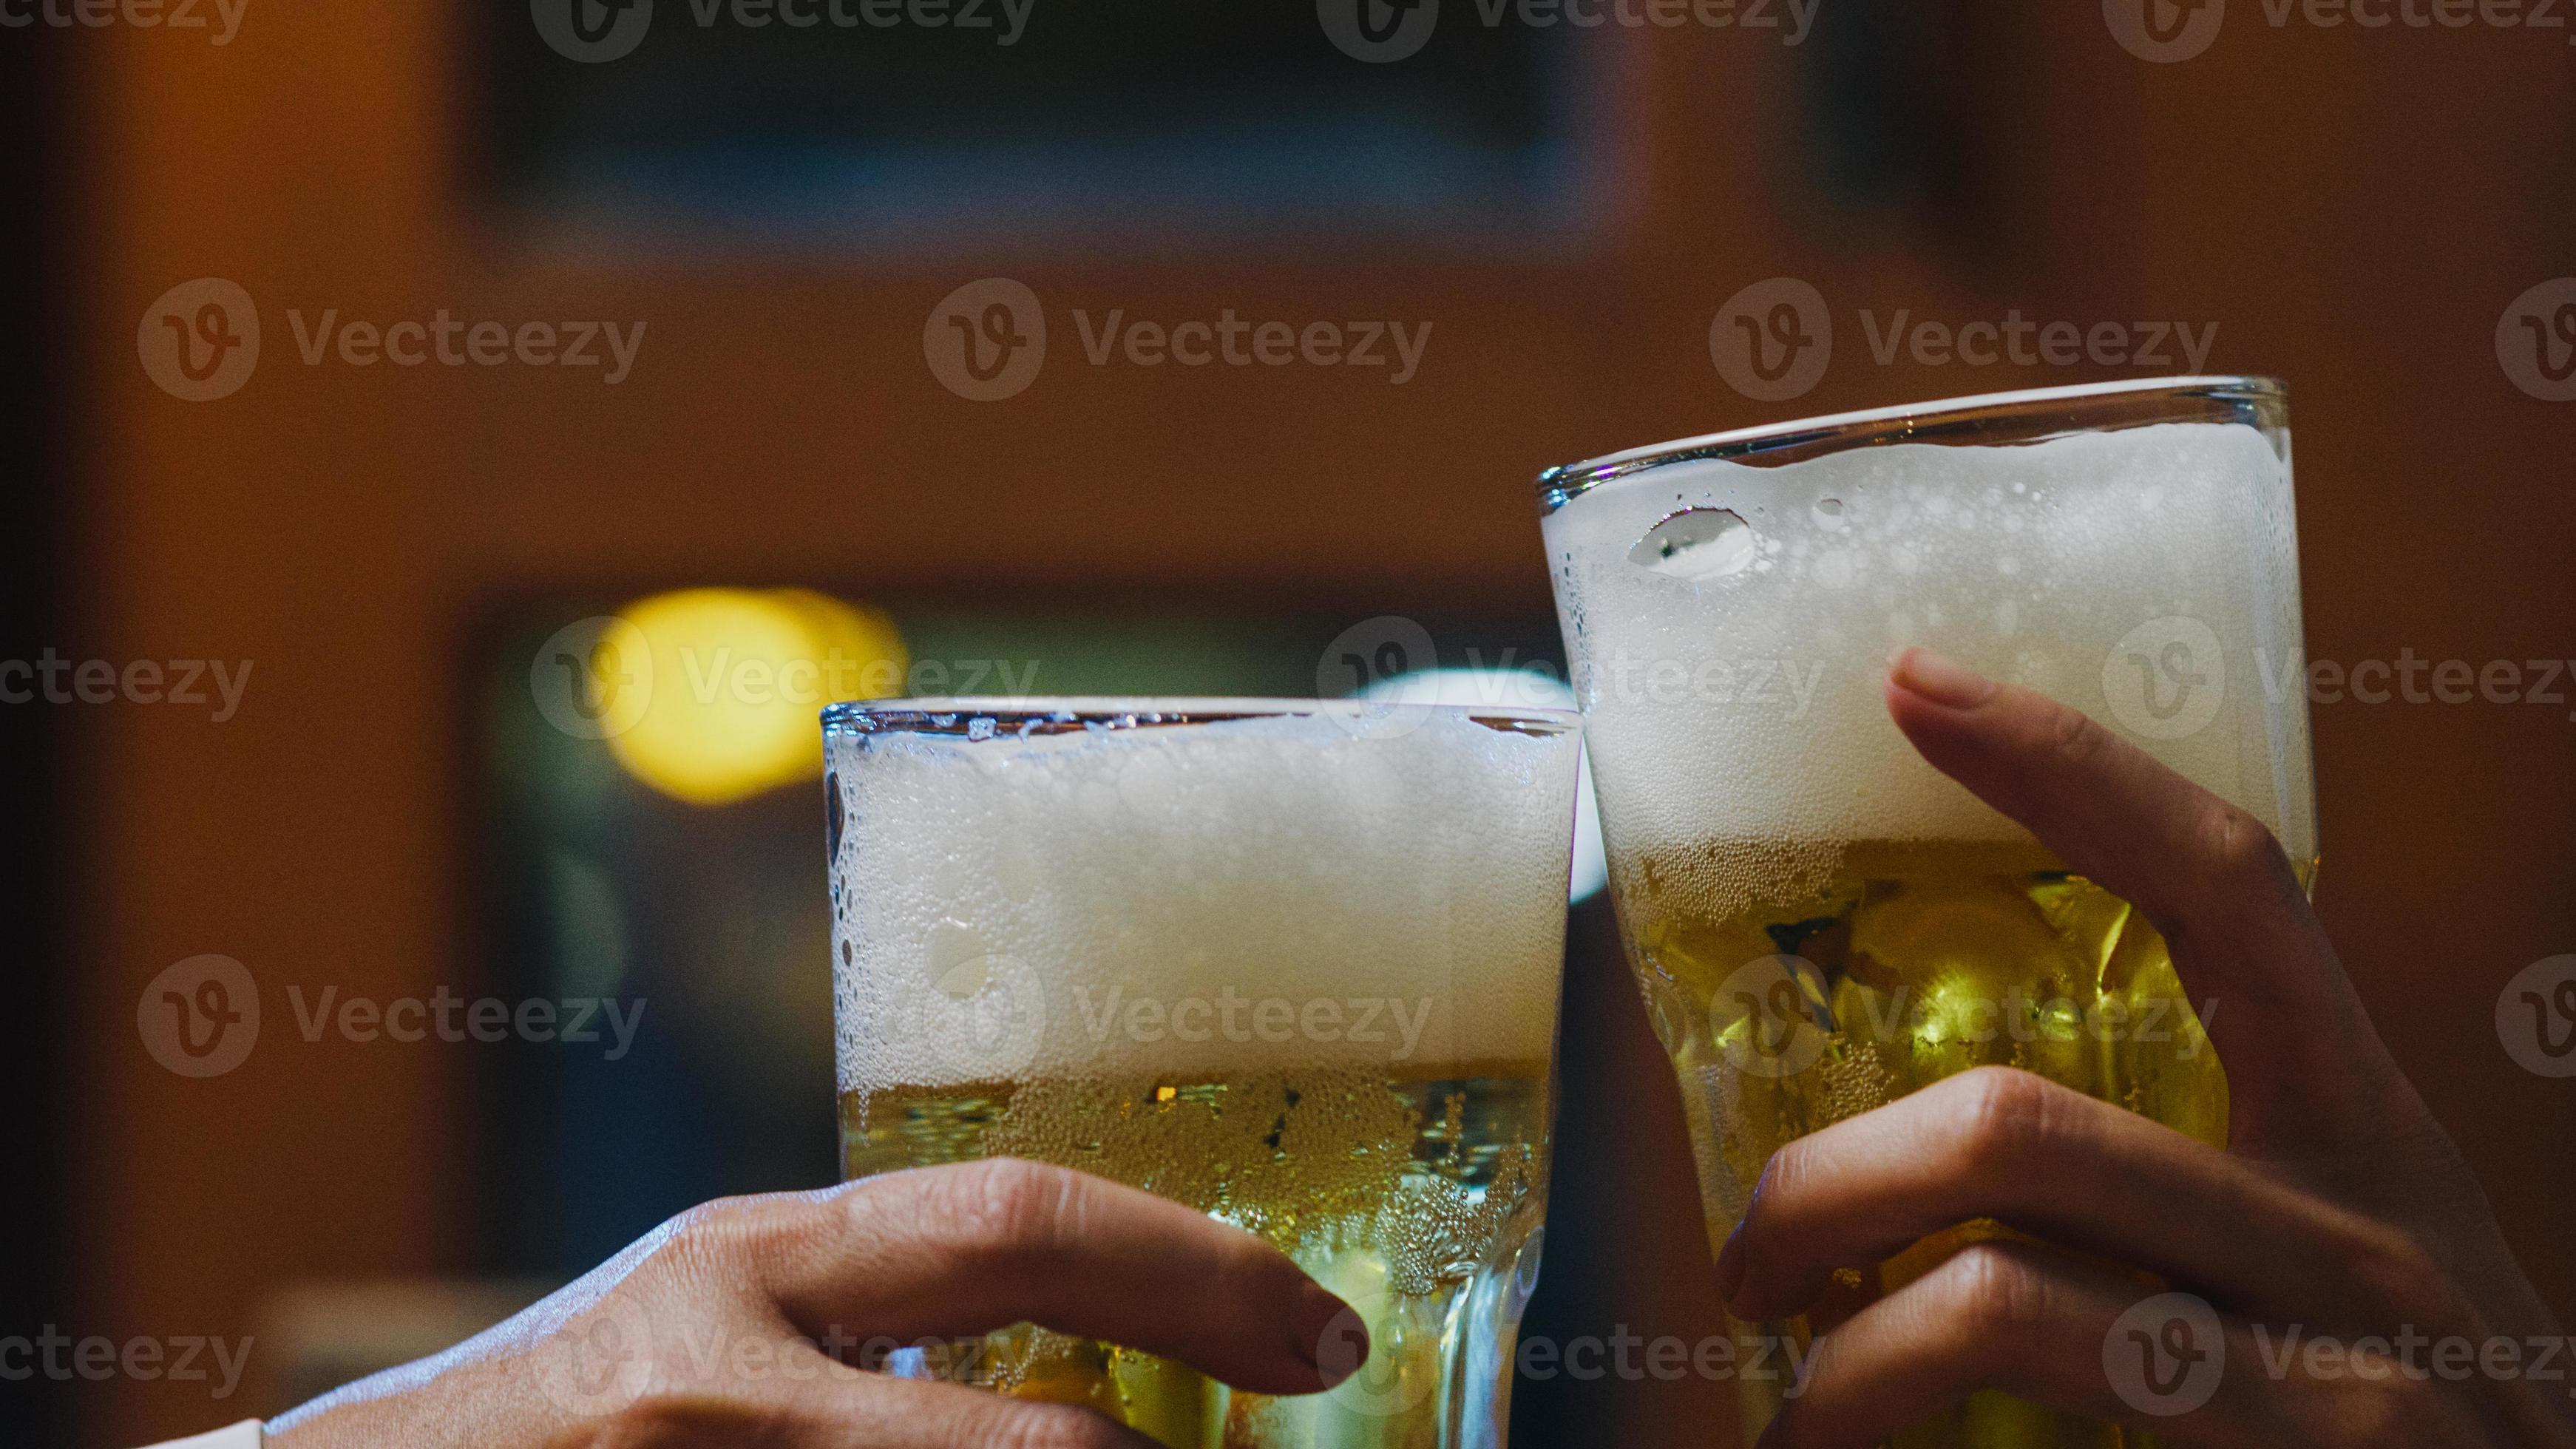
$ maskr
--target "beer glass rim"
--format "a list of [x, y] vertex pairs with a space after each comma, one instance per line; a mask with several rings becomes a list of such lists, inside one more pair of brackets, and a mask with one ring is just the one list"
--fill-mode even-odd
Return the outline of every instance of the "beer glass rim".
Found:
[[2287, 387], [2281, 380], [2258, 376], [2198, 376], [2143, 379], [1995, 393], [1869, 409], [1730, 430], [1620, 451], [1546, 470], [1536, 483], [1542, 517], [1605, 483], [1667, 464], [1719, 460], [1757, 467], [1785, 465], [1858, 448], [1904, 443], [2013, 447], [2076, 433], [2113, 430], [2170, 422], [2237, 422], [2278, 430], [2287, 426]]
[[1579, 731], [1580, 712], [1546, 707], [1416, 704], [1382, 700], [1231, 697], [985, 697], [963, 696], [849, 701], [826, 706], [821, 715], [825, 735], [910, 734], [977, 740], [1311, 716], [1362, 724], [1402, 710], [1439, 713], [1514, 732], [1549, 735]]

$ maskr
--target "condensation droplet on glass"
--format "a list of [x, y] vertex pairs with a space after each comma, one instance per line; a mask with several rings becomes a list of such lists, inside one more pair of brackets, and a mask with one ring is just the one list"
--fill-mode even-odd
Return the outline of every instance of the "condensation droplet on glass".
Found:
[[1672, 513], [1656, 524], [1630, 551], [1628, 561], [1651, 571], [1686, 580], [1700, 580], [1737, 573], [1753, 562], [1759, 550], [1757, 536], [1743, 518], [1729, 509], [1687, 508]]

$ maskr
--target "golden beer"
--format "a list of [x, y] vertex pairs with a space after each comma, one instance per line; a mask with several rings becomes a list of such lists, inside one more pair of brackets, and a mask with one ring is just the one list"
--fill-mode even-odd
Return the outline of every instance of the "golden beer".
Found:
[[1502, 1449], [1514, 1331], [1537, 1271], [1550, 1143], [1553, 1042], [1575, 773], [1574, 718], [1540, 713], [1233, 703], [1029, 706], [842, 706], [827, 718], [834, 820], [835, 942], [843, 1177], [1003, 1156], [1055, 1163], [1149, 1190], [1264, 1237], [1351, 1305], [1368, 1332], [1366, 1363], [1334, 1391], [1296, 1398], [1241, 1393], [1151, 1354], [1022, 1325], [978, 1340], [912, 1345], [892, 1357], [892, 1371], [1093, 1408], [1175, 1449]]
[[[2017, 395], [1720, 435], [1554, 470], [1541, 479], [1551, 564], [1592, 753], [1620, 928], [1657, 1036], [1673, 1060], [1690, 1128], [1713, 1252], [1740, 1223], [1767, 1161], [1785, 1143], [1982, 1064], [2022, 1068], [2221, 1146], [2227, 1142], [2227, 1081], [2205, 1027], [2224, 1002], [2190, 1000], [2153, 926], [1916, 756], [1886, 716], [1880, 687], [1889, 653], [1917, 643], [2076, 705], [2202, 785], [2262, 817], [2309, 875], [2315, 856], [2285, 414], [2277, 384], [2218, 379]], [[1986, 1391], [1891, 1440], [1900, 1449], [2105, 1449], [2154, 1441]], [[1845, 1272], [1808, 1318], [1736, 1329], [1806, 1345], [1998, 1225], [1966, 1222], [1865, 1273]], [[1738, 1379], [1740, 1441], [1749, 1444], [1781, 1409], [1788, 1380]]]

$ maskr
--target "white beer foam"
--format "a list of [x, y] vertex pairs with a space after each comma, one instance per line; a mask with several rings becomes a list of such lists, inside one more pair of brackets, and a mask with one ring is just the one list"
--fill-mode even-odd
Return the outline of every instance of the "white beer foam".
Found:
[[1315, 714], [984, 741], [914, 735], [832, 735], [827, 751], [845, 822], [833, 880], [838, 1079], [842, 1091], [957, 1085], [1089, 1072], [1149, 1073], [1179, 1083], [1269, 1072], [1357, 1067], [1378, 1075], [1443, 1076], [1456, 1066], [1546, 1062], [1553, 1054], [1579, 735], [1503, 731], [1452, 711], [1406, 711], [1410, 730], [1368, 738], [1348, 717]]
[[[2315, 854], [2289, 463], [2255, 427], [2167, 424], [2004, 447], [1901, 445], [1856, 449], [1774, 468], [1711, 460], [1654, 467], [1596, 487], [1549, 516], [1544, 529], [1614, 861], [1711, 842], [1784, 848], [1786, 875], [1810, 878], [1853, 840], [2012, 841], [2024, 832], [1922, 761], [1888, 720], [1881, 695], [1886, 661], [1896, 648], [1917, 643], [2085, 710], [2202, 785], [2264, 819], [2297, 859]], [[1632, 550], [1667, 517], [1682, 509], [1730, 509], [1747, 527], [1704, 513], [1678, 536], [1709, 539], [1697, 568], [1666, 572], [1632, 560]], [[1730, 850], [1704, 905], [1727, 911], [1786, 884], [1763, 878], [1762, 850]], [[2165, 668], [2206, 675], [2186, 691]]]

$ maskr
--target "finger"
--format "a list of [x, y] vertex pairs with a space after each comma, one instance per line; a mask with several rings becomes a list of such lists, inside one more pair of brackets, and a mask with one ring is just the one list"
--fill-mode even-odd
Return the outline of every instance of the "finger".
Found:
[[1823, 1296], [1837, 1269], [1867, 1269], [1958, 1223], [1989, 1218], [2049, 1241], [2190, 1284], [2243, 1312], [2305, 1321], [2318, 1330], [2357, 1333], [2397, 1318], [2438, 1325], [2449, 1308], [2418, 1291], [2442, 1276], [2407, 1235], [2295, 1189], [2262, 1169], [2116, 1106], [2016, 1069], [1987, 1066], [1958, 1075], [1787, 1144], [1767, 1164], [1744, 1219], [1721, 1253], [1718, 1276], [1731, 1313], [1750, 1322], [1803, 1313]]
[[[2248, 812], [2204, 790], [2080, 713], [2030, 690], [1991, 681], [1924, 649], [1908, 649], [1893, 663], [1887, 683], [1886, 704], [1897, 726], [1928, 761], [2027, 829], [2072, 869], [2132, 903], [2165, 938], [2188, 991], [2223, 1008], [2210, 1022], [2244, 1128], [2284, 1137], [2341, 1099], [2349, 1115], [2355, 1072], [2389, 1089], [2366, 1098], [2364, 1111], [2377, 1111], [2394, 1091], [2395, 1071], [2312, 912], [2292, 866], [2265, 826]], [[2290, 1111], [2289, 1123], [2270, 1118], [2274, 1110]]]
[[2234, 1449], [2287, 1443], [2424, 1445], [2479, 1442], [2467, 1411], [2436, 1389], [2378, 1365], [2381, 1378], [2309, 1382], [2294, 1358], [2272, 1371], [2280, 1349], [2193, 1299], [2142, 1296], [2136, 1283], [2037, 1247], [1984, 1242], [1969, 1248], [1917, 1282], [1864, 1310], [1818, 1342], [1796, 1368], [1785, 1407], [1759, 1440], [1759, 1449], [1838, 1449], [1880, 1443], [1939, 1415], [2023, 1417], [2002, 1404], [1956, 1407], [1978, 1390], [1995, 1390], [2080, 1417], [2150, 1429], [2161, 1443]]
[[964, 1449], [1159, 1449], [1154, 1440], [1086, 1408], [1018, 1400], [955, 1385], [884, 1377], [839, 1364], [809, 1347], [790, 1345], [774, 1356], [765, 1353], [718, 1362], [701, 1376], [682, 1372], [608, 1411], [583, 1420], [550, 1440], [547, 1449], [694, 1449]]
[[1024, 1321], [1181, 1360], [1234, 1386], [1267, 1393], [1308, 1393], [1330, 1386], [1317, 1357], [1338, 1322], [1340, 1342], [1352, 1342], [1351, 1311], [1267, 1243], [1179, 1204], [1066, 1169], [1004, 1159], [895, 1173], [781, 1203], [756, 1254], [764, 1285], [789, 1317], [812, 1332], [833, 1324], [859, 1336], [975, 1335]]

